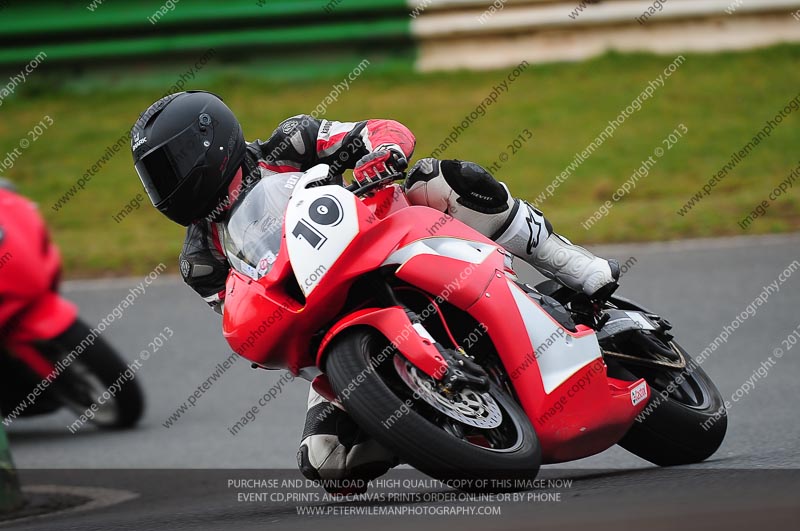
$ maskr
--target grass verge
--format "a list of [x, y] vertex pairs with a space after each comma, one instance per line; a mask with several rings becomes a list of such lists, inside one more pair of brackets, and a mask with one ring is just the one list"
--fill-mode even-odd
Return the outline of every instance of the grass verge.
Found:
[[[796, 95], [800, 86], [800, 46], [787, 45], [740, 53], [685, 54], [686, 61], [649, 99], [540, 206], [558, 231], [581, 243], [636, 241], [793, 231], [800, 229], [800, 195], [790, 188], [744, 231], [737, 224], [799, 165], [800, 112], [792, 113], [702, 200], [686, 216], [675, 214], [723, 165]], [[3, 103], [0, 124], [0, 161], [47, 115], [54, 122], [0, 174], [18, 183], [22, 192], [38, 201], [63, 252], [66, 269], [71, 277], [146, 273], [157, 262], [176, 264], [184, 230], [161, 217], [146, 203], [118, 222], [113, 218], [142, 191], [126, 145], [110, 157], [83, 190], [57, 211], [51, 207], [128, 129], [139, 113], [164, 90], [96, 90], [85, 94], [31, 83]], [[503, 162], [496, 174], [516, 195], [533, 200], [674, 58], [666, 56], [610, 54], [585, 63], [532, 65], [440, 157], [473, 160], [486, 165]], [[361, 75], [324, 115], [340, 121], [389, 116], [405, 123], [418, 135], [416, 158], [428, 155], [507, 74], [507, 70], [487, 72]], [[219, 75], [201, 87], [221, 94], [240, 117], [247, 139], [266, 138], [278, 122], [287, 116], [312, 110], [341, 78], [322, 79], [309, 82], [275, 81]], [[689, 130], [637, 183], [636, 187], [588, 230], [580, 225], [615, 192], [680, 123]], [[512, 154], [508, 145], [528, 128], [534, 136]]]

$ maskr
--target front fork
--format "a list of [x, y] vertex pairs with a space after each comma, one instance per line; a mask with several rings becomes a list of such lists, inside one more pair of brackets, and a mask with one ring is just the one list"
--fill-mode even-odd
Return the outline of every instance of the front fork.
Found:
[[377, 289], [378, 297], [382, 303], [403, 308], [413, 328], [420, 336], [434, 345], [442, 359], [446, 361], [446, 367], [442, 366], [435, 374], [426, 373], [435, 380], [441, 381], [442, 389], [445, 393], [457, 392], [467, 387], [471, 387], [481, 391], [488, 391], [490, 384], [489, 377], [481, 366], [474, 362], [474, 358], [470, 356], [461, 348], [454, 349], [446, 348], [440, 343], [436, 341], [422, 323], [420, 317], [412, 310], [399, 301], [391, 287], [384, 278], [374, 277], [373, 284]]
[[[317, 351], [317, 366], [322, 369], [324, 362], [324, 355], [328, 345], [333, 338], [344, 330], [353, 326], [365, 325], [374, 328], [384, 336], [406, 360], [440, 384], [442, 391], [446, 393], [457, 392], [467, 387], [486, 392], [490, 386], [489, 376], [481, 366], [473, 361], [473, 358], [461, 349], [446, 348], [433, 337], [425, 327], [416, 313], [399, 301], [386, 281], [376, 275], [372, 283], [375, 290], [375, 302], [385, 307], [365, 308], [344, 317], [331, 328], [324, 337]], [[334, 396], [326, 378], [317, 377], [312, 383], [317, 392], [328, 399]]]

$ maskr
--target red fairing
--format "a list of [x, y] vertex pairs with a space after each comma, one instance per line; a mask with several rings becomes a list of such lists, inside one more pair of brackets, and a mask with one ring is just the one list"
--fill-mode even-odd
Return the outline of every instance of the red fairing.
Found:
[[39, 375], [47, 370], [48, 364], [35, 350], [24, 348], [27, 344], [40, 340], [48, 340], [64, 332], [77, 318], [77, 309], [73, 304], [60, 297], [56, 291], [61, 269], [60, 255], [56, 246], [51, 243], [45, 223], [34, 204], [25, 198], [7, 190], [0, 189], [0, 302], [0, 340], [11, 352], [24, 359]]
[[401, 148], [407, 159], [410, 159], [414, 152], [416, 140], [412, 132], [403, 124], [394, 120], [382, 119], [372, 119], [367, 121], [366, 127], [368, 138], [373, 150], [379, 146], [385, 144], [396, 144]]
[[[309, 267], [307, 262], [290, 263], [287, 240], [293, 238], [292, 245], [307, 245], [313, 254], [318, 248], [285, 227], [280, 251], [270, 272], [257, 281], [234, 270], [228, 279], [223, 331], [231, 347], [244, 357], [268, 368], [287, 368], [295, 374], [318, 376], [314, 386], [331, 395], [324, 373], [329, 342], [349, 327], [372, 327], [393, 343], [402, 356], [434, 379], [441, 379], [445, 363], [425, 327], [412, 326], [404, 307], [380, 307], [369, 300], [353, 307], [347, 306], [352, 286], [367, 273], [392, 266], [395, 276], [417, 289], [442, 298], [484, 325], [519, 399], [541, 442], [543, 462], [552, 463], [581, 458], [603, 451], [620, 440], [649, 401], [651, 391], [643, 379], [631, 382], [609, 378], [594, 331], [582, 325], [573, 333], [558, 323], [507, 275], [506, 252], [489, 239], [457, 220], [451, 220], [432, 237], [427, 228], [441, 223], [441, 212], [422, 206], [409, 206], [400, 186], [394, 185], [363, 199], [324, 187], [313, 188], [317, 194], [294, 202], [293, 216], [300, 216], [314, 196], [335, 198], [351, 217], [341, 218], [335, 229], [323, 224], [318, 226], [337, 250], [313, 289], [304, 291], [305, 297], [298, 294], [299, 283], [293, 268]], [[542, 334], [555, 330], [562, 337], [553, 347], [538, 350]]]
[[361, 325], [370, 326], [380, 331], [385, 337], [393, 339], [398, 344], [402, 345], [401, 349], [405, 357], [412, 363], [426, 373], [440, 380], [447, 370], [447, 364], [430, 341], [412, 332], [413, 326], [404, 310], [398, 306], [393, 308], [372, 308], [359, 311], [349, 315], [333, 326], [323, 339], [318, 351], [317, 364], [321, 366], [324, 362], [322, 358], [330, 341], [337, 335], [347, 328]]
[[49, 243], [49, 236], [45, 224], [34, 203], [21, 196], [0, 188], [0, 227], [2, 234], [0, 241], [0, 259], [3, 265], [0, 271], [0, 293], [4, 302], [0, 307], [0, 319], [9, 313], [9, 304], [16, 306], [29, 303], [32, 299], [49, 290], [53, 279], [57, 277], [60, 266], [60, 258], [57, 248]]
[[[545, 388], [539, 366], [540, 353], [528, 346], [522, 347], [528, 334], [524, 320], [518, 311], [498, 312], [498, 308], [517, 308], [512, 291], [521, 289], [511, 286], [504, 275], [495, 277], [477, 302], [468, 311], [480, 322], [484, 323], [511, 378], [520, 401], [538, 435], [542, 449], [543, 463], [555, 463], [573, 460], [596, 454], [617, 443], [630, 428], [636, 415], [648, 404], [646, 399], [633, 403], [631, 397], [634, 390], [644, 388], [645, 396], [649, 396], [649, 389], [643, 379], [632, 382], [625, 382], [608, 377], [606, 366], [601, 356], [591, 360], [561, 384], [548, 392]], [[593, 335], [594, 331], [580, 324], [575, 333], [565, 329], [549, 317], [573, 341]]]
[[[394, 185], [363, 202], [358, 202], [360, 222], [363, 234], [353, 242], [342, 257], [326, 274], [326, 279], [307, 298], [304, 304], [291, 294], [290, 287], [296, 282], [289, 258], [285, 237], [274, 265], [269, 273], [257, 282], [234, 270], [228, 278], [223, 319], [223, 332], [232, 349], [249, 360], [271, 368], [288, 368], [296, 374], [302, 368], [316, 365], [315, 353], [310, 350], [312, 338], [319, 329], [319, 323], [331, 321], [342, 311], [350, 286], [366, 272], [375, 268], [393, 252], [398, 241], [405, 244], [419, 238], [417, 227], [424, 223], [432, 224], [442, 215], [430, 208], [409, 206], [400, 186]], [[438, 366], [438, 362], [434, 360], [427, 367]]]

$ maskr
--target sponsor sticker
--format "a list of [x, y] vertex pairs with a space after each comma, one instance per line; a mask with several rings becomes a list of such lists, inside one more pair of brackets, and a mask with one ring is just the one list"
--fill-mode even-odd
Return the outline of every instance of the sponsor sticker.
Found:
[[646, 399], [648, 395], [646, 382], [642, 382], [642, 383], [636, 386], [631, 392], [631, 401], [633, 406], [635, 406]]
[[240, 266], [243, 273], [248, 276], [252, 278], [258, 278], [258, 272], [256, 268], [245, 262], [241, 262]]
[[275, 254], [268, 250], [267, 250], [264, 256], [259, 260], [258, 265], [258, 269], [260, 273], [266, 272], [276, 260], [277, 258]]

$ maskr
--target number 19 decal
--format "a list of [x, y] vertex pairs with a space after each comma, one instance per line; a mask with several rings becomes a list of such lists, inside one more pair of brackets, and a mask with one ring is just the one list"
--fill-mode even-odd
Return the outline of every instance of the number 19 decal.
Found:
[[[312, 222], [317, 225], [334, 227], [340, 224], [343, 218], [343, 209], [338, 199], [330, 195], [325, 195], [313, 201], [309, 208], [309, 216]], [[327, 240], [327, 237], [305, 219], [300, 219], [293, 230], [292, 235], [307, 242], [315, 249], [320, 250]]]
[[322, 247], [327, 240], [325, 236], [316, 229], [310, 225], [303, 219], [300, 219], [292, 232], [293, 236], [306, 241], [314, 248], [318, 250]]

